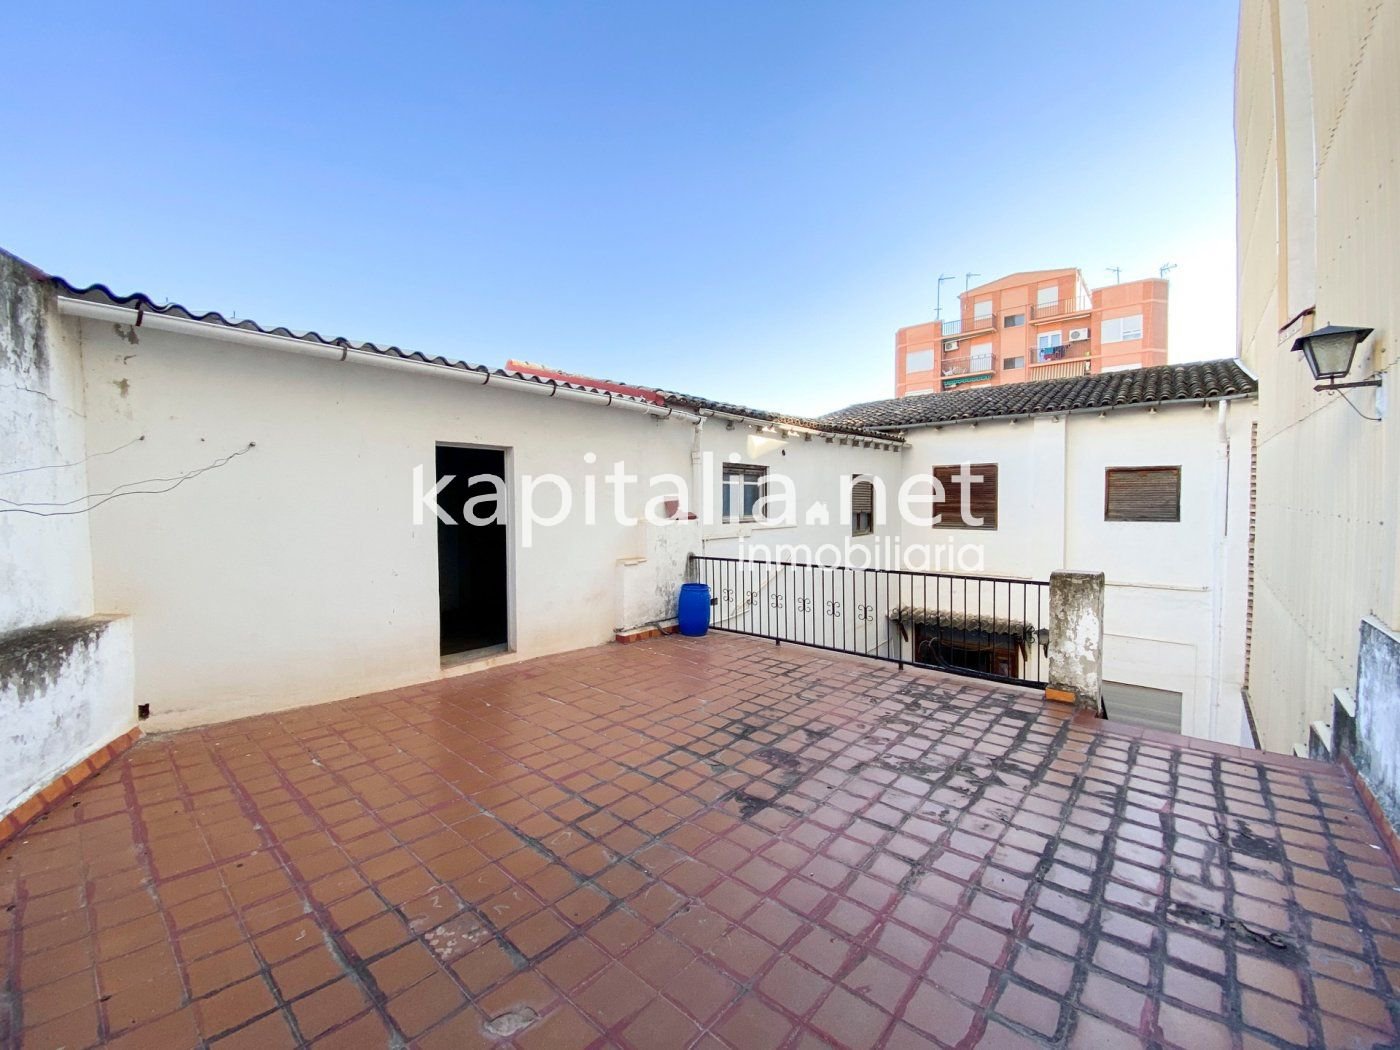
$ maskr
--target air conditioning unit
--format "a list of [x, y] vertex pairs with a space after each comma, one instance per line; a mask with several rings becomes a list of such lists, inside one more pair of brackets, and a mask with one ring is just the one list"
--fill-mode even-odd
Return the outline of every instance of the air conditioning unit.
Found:
[[958, 340], [944, 341], [943, 348], [945, 352], [949, 352], [958, 350], [960, 345]]
[[1089, 329], [1085, 328], [1075, 328], [1069, 330], [1068, 337], [1070, 342], [1083, 341], [1088, 340], [1090, 336]]

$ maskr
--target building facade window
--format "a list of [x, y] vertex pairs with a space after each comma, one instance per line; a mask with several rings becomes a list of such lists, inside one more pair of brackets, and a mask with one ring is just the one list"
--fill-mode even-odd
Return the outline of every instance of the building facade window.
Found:
[[970, 373], [988, 372], [992, 371], [994, 358], [992, 343], [988, 342], [981, 342], [971, 346], [969, 353], [969, 369]]
[[1102, 322], [1101, 331], [1101, 343], [1110, 343], [1142, 339], [1142, 315], [1138, 314], [1119, 318], [1106, 319]]
[[1057, 359], [1063, 356], [1063, 336], [1060, 330], [1048, 332], [1042, 332], [1037, 335], [1037, 359], [1042, 362]]
[[1024, 312], [1008, 314], [1004, 316], [1003, 327], [1008, 328], [1020, 327], [1024, 325], [1026, 321], [1026, 316]]
[[974, 305], [974, 319], [979, 320], [989, 320], [992, 316], [992, 301], [989, 299], [976, 301]]
[[968, 504], [967, 508], [968, 520], [964, 521], [963, 504], [963, 486], [958, 479], [963, 473], [963, 464], [933, 466], [932, 474], [942, 489], [942, 501], [935, 500], [931, 506], [931, 513], [942, 518], [932, 526], [937, 528], [997, 530], [998, 516], [998, 465], [991, 463], [967, 464], [967, 474], [976, 479], [967, 483]]
[[1039, 307], [1050, 307], [1056, 305], [1059, 300], [1059, 287], [1056, 283], [1038, 288], [1036, 305]]
[[1013, 357], [1007, 357], [1003, 359], [1003, 370], [1011, 370], [1024, 368], [1025, 360], [1024, 356], [1015, 356]]
[[1177, 466], [1158, 466], [1154, 467], [1110, 468], [1105, 471], [1105, 503], [1104, 520], [1122, 522], [1180, 522], [1181, 467]]
[[874, 530], [874, 484], [868, 480], [856, 480], [851, 489], [851, 510], [852, 536], [858, 537], [871, 535]]
[[724, 465], [722, 471], [722, 516], [726, 522], [760, 520], [755, 513], [756, 506], [763, 493], [767, 470], [764, 466], [729, 463]]
[[932, 371], [934, 367], [934, 352], [930, 349], [910, 351], [906, 354], [905, 364], [906, 372], [919, 372]]

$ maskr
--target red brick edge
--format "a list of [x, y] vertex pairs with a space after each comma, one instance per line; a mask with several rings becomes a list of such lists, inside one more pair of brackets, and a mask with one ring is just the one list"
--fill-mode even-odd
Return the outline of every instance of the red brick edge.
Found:
[[615, 632], [615, 642], [623, 644], [630, 643], [677, 633], [679, 629], [676, 624], [661, 626], [648, 626], [625, 631]]
[[1349, 756], [1343, 755], [1340, 760], [1359, 796], [1367, 813], [1378, 832], [1393, 863], [1400, 870], [1400, 835], [1387, 818], [1369, 786], [1354, 765]]
[[3, 846], [19, 835], [27, 825], [69, 794], [82, 783], [93, 776], [132, 746], [141, 735], [140, 727], [133, 728], [99, 749], [55, 779], [0, 820], [0, 846]]

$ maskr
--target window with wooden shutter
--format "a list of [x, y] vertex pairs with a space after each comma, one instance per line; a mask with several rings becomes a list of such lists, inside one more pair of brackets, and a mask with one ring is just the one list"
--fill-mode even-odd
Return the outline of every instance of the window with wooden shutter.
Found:
[[853, 537], [873, 534], [873, 515], [874, 487], [872, 482], [867, 480], [856, 480], [851, 489], [851, 516]]
[[1181, 468], [1177, 466], [1110, 468], [1105, 471], [1105, 520], [1125, 522], [1178, 522], [1180, 518], [1180, 484]]
[[962, 498], [963, 486], [958, 479], [963, 473], [963, 464], [937, 466], [933, 467], [933, 475], [942, 487], [943, 501], [932, 503], [931, 512], [936, 515], [941, 513], [941, 520], [934, 524], [934, 528], [969, 528], [996, 530], [998, 522], [998, 465], [989, 463], [967, 464], [967, 474], [978, 480], [968, 482], [968, 509], [972, 520], [981, 519], [981, 524], [966, 524], [962, 519]]

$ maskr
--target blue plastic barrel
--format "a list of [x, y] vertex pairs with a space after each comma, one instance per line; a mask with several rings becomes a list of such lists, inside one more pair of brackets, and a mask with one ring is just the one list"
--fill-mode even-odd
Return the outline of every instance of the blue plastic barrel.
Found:
[[687, 636], [704, 636], [708, 630], [711, 599], [709, 585], [701, 583], [684, 583], [681, 588], [678, 605], [678, 621], [680, 634]]

